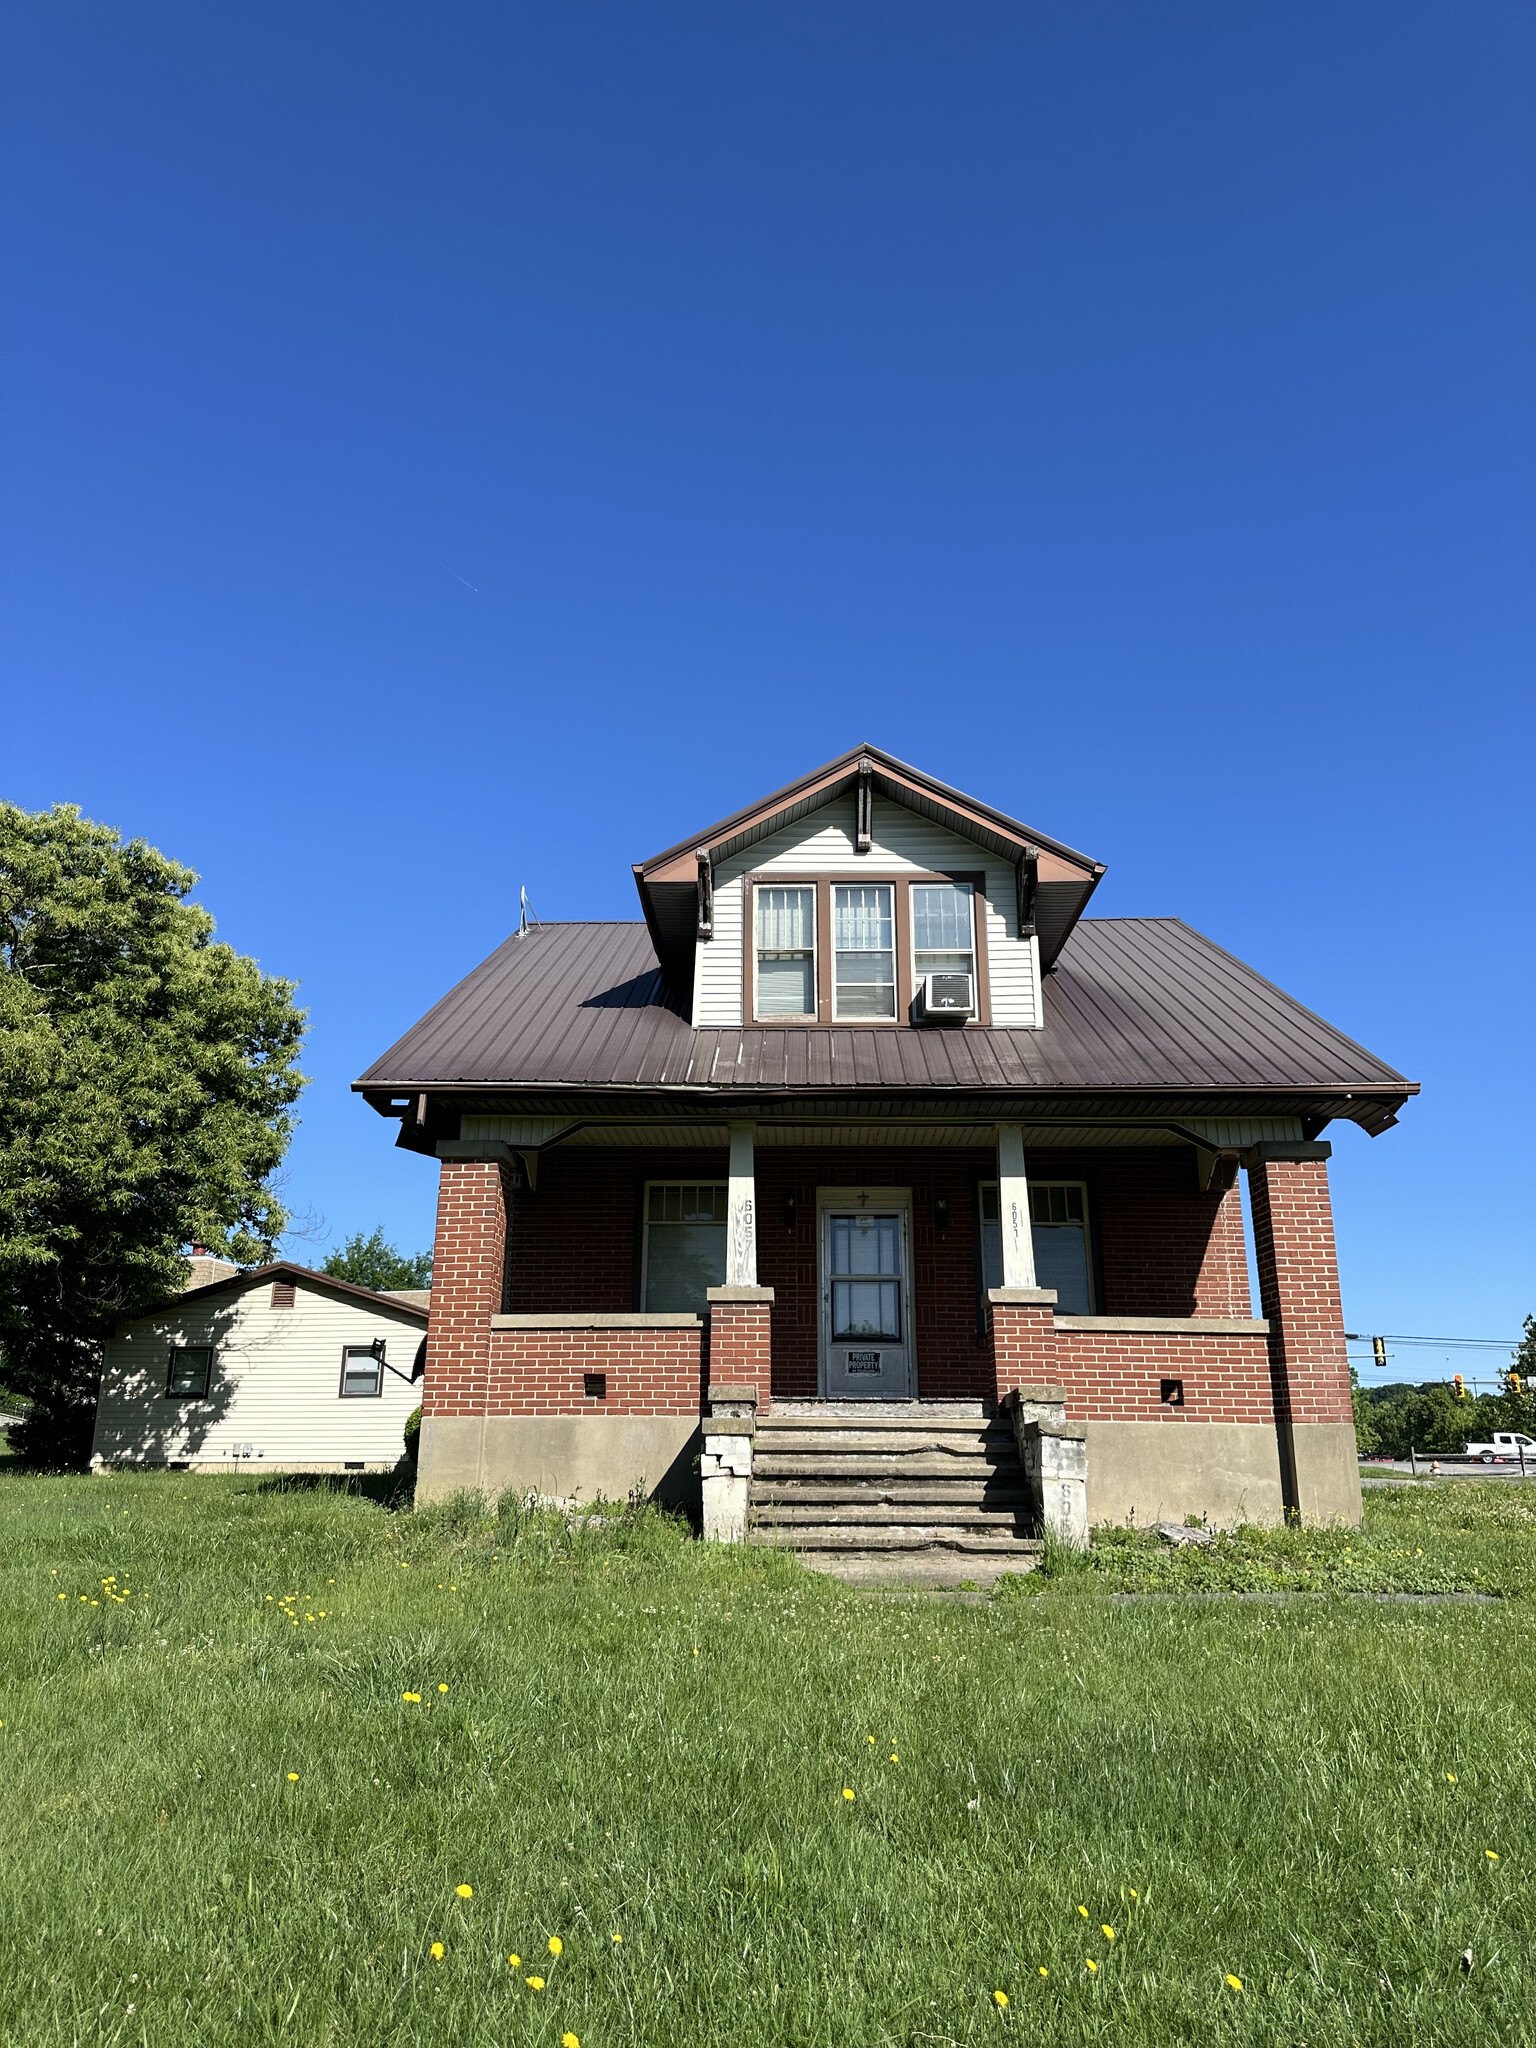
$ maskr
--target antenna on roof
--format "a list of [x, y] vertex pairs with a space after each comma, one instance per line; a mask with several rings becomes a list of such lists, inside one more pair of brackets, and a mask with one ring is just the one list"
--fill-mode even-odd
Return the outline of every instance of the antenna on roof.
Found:
[[539, 927], [540, 921], [530, 902], [526, 886], [521, 886], [520, 891], [520, 921], [518, 933], [519, 937], [527, 935], [530, 929]]

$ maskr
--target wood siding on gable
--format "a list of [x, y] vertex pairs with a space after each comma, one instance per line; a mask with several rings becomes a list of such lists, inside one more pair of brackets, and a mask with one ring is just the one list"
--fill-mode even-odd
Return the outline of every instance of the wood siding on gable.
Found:
[[1017, 939], [1016, 882], [1013, 868], [977, 846], [881, 797], [872, 799], [872, 850], [862, 855], [855, 851], [855, 798], [848, 794], [796, 825], [720, 865], [714, 879], [714, 939], [699, 944], [696, 956], [693, 1021], [696, 1028], [742, 1026], [742, 1000], [746, 875], [798, 876], [944, 872], [949, 870], [986, 873], [985, 938], [992, 1027], [1038, 1029], [1041, 1023], [1038, 941]]
[[[237, 1446], [250, 1445], [249, 1464], [334, 1466], [355, 1462], [391, 1466], [403, 1450], [403, 1424], [421, 1398], [420, 1384], [408, 1383], [426, 1327], [419, 1320], [300, 1284], [293, 1307], [273, 1310], [270, 1285], [212, 1297], [121, 1325], [105, 1345], [93, 1453], [110, 1463], [246, 1463]], [[175, 1346], [212, 1345], [215, 1353], [207, 1398], [180, 1399], [165, 1395], [169, 1352]], [[385, 1339], [386, 1365], [381, 1396], [343, 1399], [339, 1394], [344, 1346], [367, 1345]]]

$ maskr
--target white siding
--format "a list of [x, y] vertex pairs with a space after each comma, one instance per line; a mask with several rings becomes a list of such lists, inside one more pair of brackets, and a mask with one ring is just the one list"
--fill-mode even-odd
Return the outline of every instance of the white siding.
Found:
[[[162, 1463], [171, 1459], [233, 1466], [248, 1443], [250, 1465], [330, 1467], [361, 1460], [371, 1467], [392, 1467], [403, 1449], [403, 1423], [420, 1401], [421, 1385], [408, 1383], [426, 1326], [417, 1318], [305, 1285], [300, 1279], [293, 1308], [272, 1308], [270, 1282], [121, 1324], [106, 1345], [93, 1454], [108, 1463]], [[174, 1344], [213, 1345], [215, 1354], [207, 1399], [166, 1397], [168, 1354]], [[383, 1337], [386, 1347], [382, 1394], [377, 1398], [339, 1398], [343, 1349]]]
[[850, 793], [716, 868], [714, 895], [714, 938], [698, 946], [695, 979], [694, 1025], [700, 1028], [742, 1025], [744, 878], [747, 873], [819, 874], [829, 872], [917, 872], [958, 868], [986, 871], [985, 925], [992, 1024], [997, 1027], [1041, 1028], [1038, 941], [1016, 938], [1016, 885], [1013, 867], [972, 843], [888, 800], [876, 796], [872, 808], [872, 849], [862, 856], [855, 852], [855, 797]]

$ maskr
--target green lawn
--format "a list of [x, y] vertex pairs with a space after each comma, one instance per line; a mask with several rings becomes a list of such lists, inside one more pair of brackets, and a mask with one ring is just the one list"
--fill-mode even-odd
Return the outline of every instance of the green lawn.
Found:
[[[80, 1481], [0, 1476], [3, 1937], [0, 2037], [6, 2043], [357, 2044], [669, 2043], [1490, 2043], [1527, 2037], [1536, 1990], [1531, 1938], [1533, 1609], [1520, 1600], [1413, 1606], [1343, 1597], [1111, 1599], [1123, 1576], [1071, 1570], [1036, 1594], [967, 1602], [858, 1595], [771, 1554], [704, 1550], [657, 1516], [572, 1539], [557, 1518], [389, 1512], [365, 1495], [177, 1475]], [[1367, 1545], [1433, 1556], [1447, 1580], [1525, 1591], [1536, 1523], [1523, 1493], [1491, 1486], [1372, 1496]]]

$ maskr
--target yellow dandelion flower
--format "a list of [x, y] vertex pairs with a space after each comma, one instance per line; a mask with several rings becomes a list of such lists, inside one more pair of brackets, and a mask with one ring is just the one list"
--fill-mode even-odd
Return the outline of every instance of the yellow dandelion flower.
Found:
[[1226, 1973], [1225, 1980], [1226, 1985], [1236, 1991], [1242, 1991], [1244, 1987], [1241, 1978], [1231, 1973]]
[[1486, 1858], [1492, 1862], [1496, 1862], [1500, 1860], [1499, 1853], [1488, 1849], [1484, 1852]]
[[612, 1942], [617, 1945], [621, 1945], [623, 1940], [622, 1934], [616, 1932], [611, 1935]]
[[1457, 1781], [1456, 1775], [1448, 1771], [1445, 1775], [1447, 1783], [1455, 1784]]
[[461, 1883], [456, 1888], [456, 1895], [462, 1899], [470, 1899], [473, 1895], [473, 1887], [466, 1883]]
[[443, 1943], [439, 1941], [431, 1944], [429, 1952], [434, 1960], [442, 1960], [445, 1954], [445, 1948]]
[[889, 1759], [892, 1764], [899, 1764], [899, 1755], [893, 1751]]
[[421, 1703], [421, 1695], [413, 1691], [404, 1691], [401, 1696], [404, 1702], [413, 1703]]
[[1086, 1959], [1086, 1967], [1090, 1974], [1097, 1974], [1099, 1966], [1095, 1960], [1091, 1958]]
[[1139, 1892], [1132, 1887], [1128, 1893], [1129, 1898], [1134, 1901], [1139, 1900]]
[[447, 1683], [439, 1683], [437, 1687], [439, 1694], [446, 1694], [449, 1690]]
[[1007, 1994], [1000, 1990], [995, 1990], [992, 1995], [993, 2001], [999, 2010], [1007, 2009], [1009, 2002]]
[[1088, 1909], [1083, 1905], [1079, 1904], [1077, 1909], [1078, 1914], [1085, 1919], [1089, 1918]]
[[856, 1795], [853, 1789], [845, 1787], [842, 1792], [842, 1796], [845, 1801], [851, 1802], [855, 1799]]
[[867, 1741], [870, 1746], [875, 1746], [875, 1738], [871, 1735], [867, 1737]]
[[554, 1936], [549, 1938], [547, 1946], [550, 1954], [558, 1957], [563, 1951], [563, 1943], [560, 1937]]
[[521, 1957], [514, 1953], [509, 1955], [508, 1959], [509, 1965], [514, 1968], [520, 1967], [521, 1963]]
[[299, 1774], [291, 1771], [287, 1773], [287, 1782], [294, 1783], [299, 1781]]
[[67, 1594], [61, 1593], [56, 1596], [59, 1601], [65, 1601], [67, 1598]]
[[545, 1987], [545, 1978], [535, 1975], [525, 1978], [525, 1983], [528, 1988], [537, 1992], [542, 1991]]
[[1048, 1978], [1049, 1974], [1049, 1969], [1045, 1966], [1038, 1966], [1038, 1974], [1043, 1978]]
[[1108, 1942], [1113, 1942], [1116, 1937], [1114, 1928], [1107, 1924], [1101, 1924], [1101, 1932]]
[[567, 2031], [561, 2035], [561, 2048], [580, 2048], [579, 2037], [573, 2032]]

